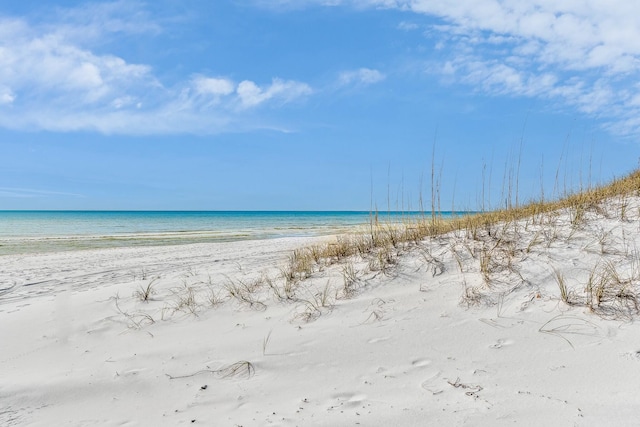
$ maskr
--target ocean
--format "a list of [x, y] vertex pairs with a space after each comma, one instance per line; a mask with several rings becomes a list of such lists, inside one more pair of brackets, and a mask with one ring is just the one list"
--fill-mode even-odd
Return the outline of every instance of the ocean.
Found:
[[[371, 219], [371, 212], [337, 211], [143, 211], [0, 211], [0, 255], [126, 246], [145, 246], [229, 241], [327, 235], [344, 233], [369, 224]], [[386, 212], [377, 214], [381, 221], [398, 222], [411, 217], [420, 217], [423, 213]], [[442, 214], [450, 217], [451, 212]]]

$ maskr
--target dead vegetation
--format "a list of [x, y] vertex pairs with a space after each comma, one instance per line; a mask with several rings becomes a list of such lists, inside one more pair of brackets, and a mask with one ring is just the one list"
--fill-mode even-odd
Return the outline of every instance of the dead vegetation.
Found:
[[[586, 308], [601, 317], [631, 319], [640, 314], [640, 255], [631, 246], [625, 227], [631, 229], [640, 219], [640, 207], [634, 197], [640, 196], [640, 170], [607, 185], [579, 192], [554, 201], [536, 201], [520, 206], [512, 204], [501, 210], [444, 218], [439, 214], [408, 217], [396, 223], [379, 222], [378, 215], [372, 215], [368, 227], [352, 234], [341, 236], [325, 243], [297, 249], [291, 253], [285, 264], [268, 274], [242, 270], [232, 278], [198, 280], [206, 268], [190, 266], [181, 276], [182, 286], [170, 285], [170, 278], [149, 278], [145, 270], [139, 277], [146, 282], [137, 287], [133, 297], [147, 308], [133, 307], [127, 312], [116, 298], [116, 306], [131, 327], [140, 328], [180, 313], [197, 317], [206, 310], [232, 302], [238, 310], [266, 310], [270, 301], [294, 305], [292, 321], [310, 322], [330, 312], [340, 300], [353, 298], [366, 288], [369, 279], [382, 275], [392, 277], [402, 256], [411, 253], [421, 259], [426, 282], [445, 279], [461, 287], [461, 303], [466, 306], [497, 304], [517, 289], [533, 286], [526, 270], [527, 261], [549, 263], [549, 279], [557, 285], [557, 299], [568, 306]], [[547, 259], [553, 247], [579, 246], [581, 253], [600, 259], [597, 263], [577, 273]], [[595, 220], [606, 220], [610, 226], [598, 228]]]
[[[463, 286], [462, 302], [469, 306], [483, 303], [494, 304], [500, 295], [505, 295], [521, 286], [528, 286], [529, 282], [519, 269], [522, 262], [536, 253], [542, 253], [554, 245], [566, 244], [579, 233], [591, 235], [591, 241], [582, 249], [598, 254], [605, 260], [611, 257], [625, 255], [616, 251], [621, 245], [611, 230], [589, 229], [590, 220], [600, 218], [626, 222], [638, 221], [639, 211], [633, 212], [629, 197], [640, 195], [640, 170], [630, 174], [609, 184], [581, 191], [554, 201], [535, 201], [521, 206], [510, 204], [505, 209], [444, 219], [438, 214], [394, 224], [379, 224], [374, 214], [368, 232], [342, 237], [333, 242], [296, 251], [285, 269], [288, 277], [297, 283], [334, 264], [341, 264], [344, 283], [342, 297], [352, 297], [359, 276], [374, 272], [390, 273], [403, 252], [419, 249], [432, 277], [440, 276], [446, 269], [446, 262], [430, 254], [432, 244], [448, 244], [449, 254], [463, 278], [461, 282]], [[562, 271], [554, 271], [553, 276], [558, 286], [560, 300], [569, 305], [589, 307], [593, 312], [604, 317], [630, 317], [639, 313], [638, 288], [640, 284], [640, 275], [621, 278], [611, 261], [606, 261], [592, 271], [586, 285], [569, 287]], [[354, 257], [367, 262], [367, 268], [355, 274], [351, 261]], [[469, 286], [465, 277], [479, 274], [483, 281]]]

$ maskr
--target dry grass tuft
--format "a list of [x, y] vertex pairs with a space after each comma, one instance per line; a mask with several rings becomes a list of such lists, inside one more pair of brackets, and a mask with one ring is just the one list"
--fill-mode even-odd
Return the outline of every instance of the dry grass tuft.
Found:
[[132, 294], [139, 300], [147, 303], [156, 292], [154, 287], [156, 282], [159, 278], [155, 278], [151, 280], [145, 285], [140, 285], [138, 289]]
[[264, 276], [250, 281], [243, 281], [239, 279], [233, 280], [229, 278], [228, 279], [224, 286], [227, 291], [229, 297], [235, 300], [242, 305], [244, 305], [256, 310], [264, 311], [267, 307], [265, 303], [259, 300], [256, 294], [264, 285]]
[[589, 275], [585, 291], [586, 295], [584, 305], [588, 306], [594, 313], [606, 318], [620, 318], [631, 319], [640, 313], [640, 304], [638, 288], [638, 282], [640, 278], [635, 270], [630, 277], [624, 277], [620, 275], [616, 266], [613, 262], [609, 261], [601, 265], [596, 265]]
[[190, 374], [177, 376], [167, 375], [171, 380], [192, 377], [204, 373], [214, 374], [220, 378], [240, 378], [244, 377], [247, 379], [251, 378], [255, 373], [255, 367], [250, 361], [239, 361], [215, 370], [211, 369], [204, 369]]

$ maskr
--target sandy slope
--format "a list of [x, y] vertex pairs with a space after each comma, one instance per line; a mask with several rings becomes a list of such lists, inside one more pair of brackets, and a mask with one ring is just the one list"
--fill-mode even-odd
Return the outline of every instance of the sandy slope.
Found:
[[[594, 425], [635, 425], [640, 413], [640, 332], [634, 319], [637, 314], [633, 295], [640, 285], [640, 202], [626, 197], [585, 213], [584, 217], [568, 211], [489, 230], [480, 230], [476, 237], [460, 232], [398, 249], [397, 265], [387, 271], [371, 271], [371, 258], [318, 268], [296, 291], [297, 301], [278, 301], [263, 277], [271, 277], [276, 286], [282, 286], [279, 273], [292, 249], [311, 242], [308, 238], [182, 246], [99, 250], [0, 258], [0, 377], [0, 425], [213, 425], [230, 426], [295, 425]], [[609, 283], [599, 306], [587, 307], [584, 289], [589, 280]], [[228, 297], [229, 290], [242, 284], [253, 290], [251, 303]], [[344, 296], [345, 265], [358, 273], [351, 297]], [[151, 300], [145, 302], [133, 294], [154, 280]], [[570, 305], [561, 300], [557, 277], [565, 278]], [[318, 301], [326, 289], [325, 307]]]

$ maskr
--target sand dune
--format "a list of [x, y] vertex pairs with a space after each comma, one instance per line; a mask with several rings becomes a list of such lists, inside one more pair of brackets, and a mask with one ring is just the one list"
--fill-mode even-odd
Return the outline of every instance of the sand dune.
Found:
[[634, 425], [640, 408], [636, 379], [640, 373], [640, 332], [636, 324], [640, 278], [640, 198], [620, 197], [581, 212], [569, 209], [480, 230], [475, 235], [461, 231], [394, 248], [384, 269], [373, 255], [314, 265], [311, 276], [287, 291], [281, 272], [293, 249], [329, 239], [285, 239], [145, 248], [125, 248], [0, 257], [0, 424], [8, 426], [93, 425], [123, 426], [190, 425], [241, 426], [454, 425]]

